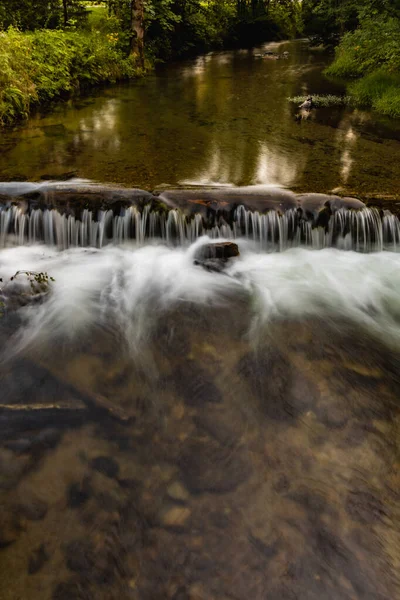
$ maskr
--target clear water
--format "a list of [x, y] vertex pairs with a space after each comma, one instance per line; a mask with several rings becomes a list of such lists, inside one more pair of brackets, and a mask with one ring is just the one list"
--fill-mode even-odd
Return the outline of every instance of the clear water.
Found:
[[[336, 189], [355, 195], [383, 197], [398, 197], [400, 178], [398, 167], [400, 160], [400, 122], [380, 120], [370, 112], [342, 108], [318, 109], [308, 121], [295, 122], [296, 108], [287, 101], [288, 97], [300, 94], [345, 93], [345, 88], [340, 84], [327, 80], [321, 73], [332, 57], [309, 49], [307, 43], [301, 42], [274, 44], [248, 51], [215, 53], [182, 63], [161, 68], [156, 74], [139, 82], [105, 89], [90, 96], [59, 105], [45, 115], [38, 115], [11, 132], [2, 132], [0, 144], [0, 180], [30, 180], [49, 179], [70, 173], [96, 181], [122, 184], [150, 190], [166, 184], [191, 183], [211, 183], [243, 185], [262, 184], [277, 184], [299, 191], [327, 192]], [[288, 60], [258, 59], [255, 55], [268, 47], [290, 52]]]

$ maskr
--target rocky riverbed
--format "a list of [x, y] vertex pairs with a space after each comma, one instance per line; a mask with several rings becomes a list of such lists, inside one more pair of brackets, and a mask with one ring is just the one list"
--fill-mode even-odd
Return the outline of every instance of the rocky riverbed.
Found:
[[[398, 353], [344, 319], [277, 320], [248, 337], [253, 312], [248, 294], [229, 293], [223, 306], [183, 302], [164, 310], [142, 341], [139, 353], [128, 354], [118, 334], [102, 329], [61, 345], [55, 353], [54, 340], [42, 339], [1, 364], [1, 381], [4, 406], [1, 411], [0, 490], [1, 505], [0, 542], [1, 599], [48, 600], [110, 599], [165, 600], [331, 599], [399, 598], [397, 567], [399, 560], [399, 483], [397, 475], [399, 424]], [[10, 321], [1, 323], [3, 349], [12, 347], [15, 330]], [[95, 403], [105, 397], [113, 411]]]

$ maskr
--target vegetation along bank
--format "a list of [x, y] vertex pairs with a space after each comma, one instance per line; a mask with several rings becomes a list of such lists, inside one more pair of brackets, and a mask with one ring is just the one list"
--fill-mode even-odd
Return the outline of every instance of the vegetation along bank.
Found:
[[400, 0], [367, 0], [361, 3], [357, 0], [224, 0], [104, 0], [96, 4], [79, 0], [50, 0], [39, 5], [35, 0], [0, 0], [0, 125], [8, 125], [28, 116], [33, 108], [101, 83], [114, 82], [144, 75], [158, 61], [165, 61], [217, 48], [255, 45], [267, 40], [307, 35], [314, 43], [335, 48], [335, 59], [327, 71], [328, 75], [349, 80], [348, 97], [353, 104], [369, 107], [392, 117], [400, 117]]
[[249, 45], [271, 39], [293, 37], [301, 31], [301, 5], [299, 0], [149, 0], [107, 0], [97, 4], [75, 0], [53, 0], [39, 4], [33, 0], [0, 0], [0, 124], [6, 125], [28, 116], [33, 107], [100, 83], [113, 82], [144, 75], [157, 61], [163, 61], [226, 46]]

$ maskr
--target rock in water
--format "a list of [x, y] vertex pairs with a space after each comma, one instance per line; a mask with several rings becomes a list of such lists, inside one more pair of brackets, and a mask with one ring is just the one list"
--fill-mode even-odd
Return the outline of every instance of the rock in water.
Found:
[[163, 511], [160, 516], [160, 523], [163, 527], [177, 531], [183, 531], [185, 528], [190, 517], [191, 513], [190, 509], [186, 507], [178, 506], [173, 506]]
[[49, 556], [47, 552], [44, 543], [37, 548], [33, 551], [29, 558], [28, 569], [28, 574], [33, 575], [40, 571], [49, 558]]
[[230, 258], [239, 256], [239, 249], [237, 244], [232, 242], [219, 242], [217, 243], [212, 243], [201, 246], [197, 252], [195, 257], [198, 261], [202, 261], [212, 259], [221, 259], [226, 260]]
[[167, 494], [169, 498], [177, 502], [182, 503], [186, 503], [189, 498], [189, 492], [181, 482], [177, 481], [171, 483], [167, 490]]

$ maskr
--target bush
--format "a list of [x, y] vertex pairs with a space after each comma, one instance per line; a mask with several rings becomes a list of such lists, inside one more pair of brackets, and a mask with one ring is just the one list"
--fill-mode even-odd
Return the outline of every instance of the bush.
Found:
[[141, 74], [141, 70], [137, 68], [132, 58], [126, 56], [119, 46], [118, 34], [102, 35], [96, 32], [41, 30], [31, 33], [22, 33], [12, 28], [0, 34], [0, 124], [10, 124], [21, 118], [27, 117], [32, 107], [36, 104], [49, 101], [53, 99], [101, 82], [113, 82], [134, 77]]
[[325, 71], [329, 75], [356, 79], [358, 80], [348, 86], [351, 98], [357, 104], [371, 107], [384, 114], [395, 117], [400, 116], [400, 19], [380, 17], [374, 20], [368, 19], [363, 21], [360, 27], [355, 31], [344, 36], [336, 51], [335, 62]]
[[396, 87], [391, 87], [386, 91], [379, 97], [374, 100], [373, 104], [373, 108], [379, 112], [383, 114], [387, 115], [391, 117], [400, 118], [400, 89], [399, 85]]
[[392, 18], [386, 19], [382, 17], [373, 20], [369, 19], [363, 21], [360, 27], [354, 32], [345, 34], [336, 51], [335, 61], [327, 70], [327, 74], [342, 77], [356, 78], [367, 74], [382, 67], [391, 72], [398, 70], [400, 66], [400, 24], [398, 19]]
[[390, 73], [383, 69], [379, 69], [367, 75], [349, 86], [349, 92], [356, 103], [365, 106], [371, 106], [385, 93], [392, 88], [396, 88], [396, 86], [400, 86], [400, 75]]

